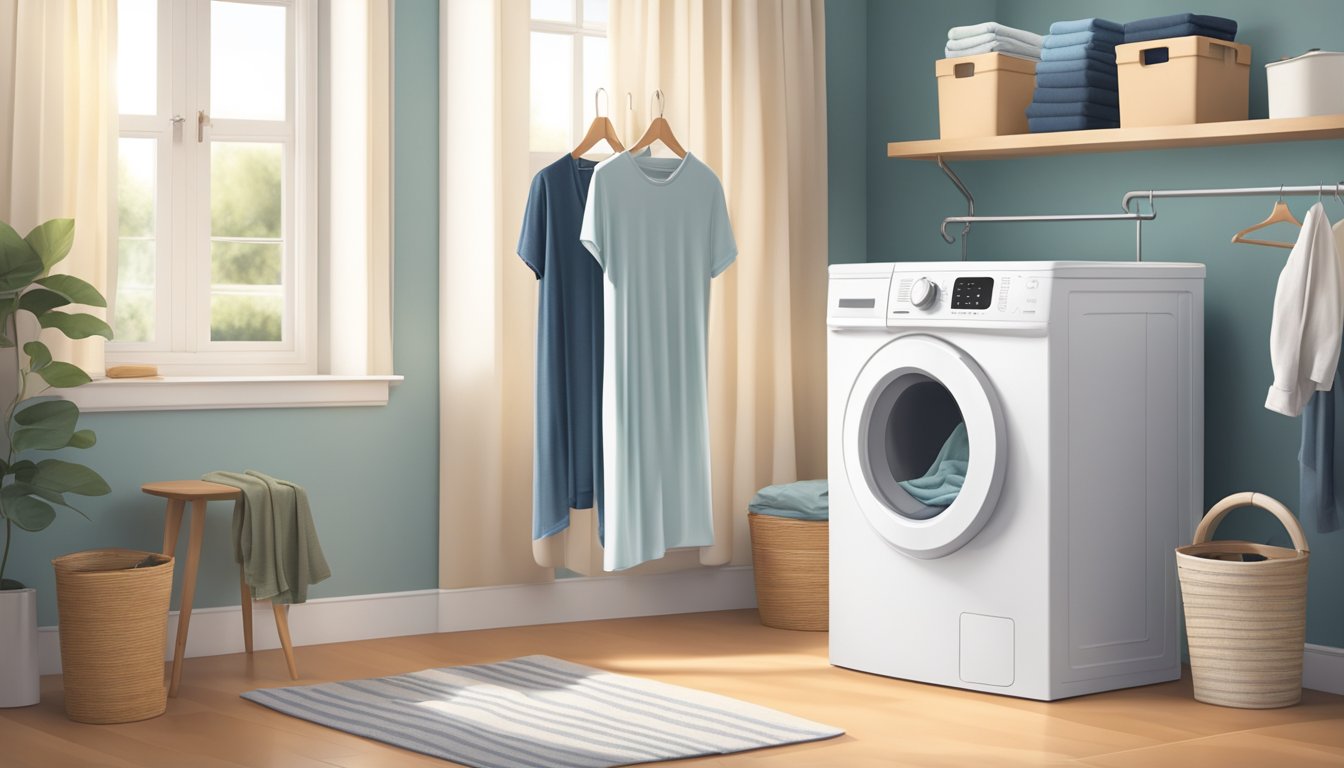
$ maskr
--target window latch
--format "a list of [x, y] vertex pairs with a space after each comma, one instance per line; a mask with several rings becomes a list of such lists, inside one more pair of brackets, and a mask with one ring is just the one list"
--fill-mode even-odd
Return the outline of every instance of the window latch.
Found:
[[197, 135], [198, 143], [203, 143], [204, 126], [209, 122], [209, 115], [203, 110], [197, 110]]

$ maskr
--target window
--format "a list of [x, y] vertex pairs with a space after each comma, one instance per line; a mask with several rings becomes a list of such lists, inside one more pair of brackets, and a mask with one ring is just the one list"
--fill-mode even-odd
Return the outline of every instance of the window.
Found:
[[151, 362], [169, 374], [304, 374], [317, 372], [316, 9], [312, 0], [118, 0], [118, 165], [115, 209], [116, 251], [112, 313], [115, 341], [108, 346], [108, 362]]
[[[572, 150], [578, 143], [595, 115], [594, 96], [599, 87], [610, 89], [607, 37], [607, 0], [531, 0], [529, 143], [535, 171], [554, 160], [557, 155]], [[617, 102], [609, 98], [601, 107], [609, 116]]]

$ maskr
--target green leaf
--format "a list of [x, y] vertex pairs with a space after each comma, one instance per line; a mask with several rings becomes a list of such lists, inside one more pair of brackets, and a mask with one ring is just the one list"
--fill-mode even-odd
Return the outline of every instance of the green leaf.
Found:
[[23, 589], [25, 588], [23, 583], [13, 579], [5, 578], [0, 579], [0, 591], [17, 590]]
[[19, 298], [18, 304], [19, 308], [27, 311], [39, 317], [52, 309], [70, 304], [70, 300], [56, 292], [43, 289], [35, 289], [23, 293]]
[[110, 493], [110, 487], [98, 473], [82, 465], [55, 459], [47, 459], [37, 463], [36, 470], [31, 483], [35, 488], [60, 493], [72, 493], [85, 496], [96, 496]]
[[42, 274], [45, 268], [42, 260], [29, 243], [23, 239], [7, 224], [0, 222], [0, 293], [21, 290]]
[[20, 460], [12, 465], [9, 469], [14, 474], [17, 481], [22, 482], [30, 482], [33, 476], [36, 472], [36, 464], [29, 460]]
[[0, 502], [5, 516], [21, 529], [32, 532], [40, 531], [48, 527], [55, 518], [55, 510], [47, 502], [26, 495], [22, 484], [12, 484], [0, 490]]
[[106, 301], [101, 293], [90, 284], [79, 278], [70, 275], [58, 274], [40, 278], [34, 281], [38, 284], [67, 298], [73, 303], [97, 307], [107, 307]]
[[14, 422], [22, 427], [13, 433], [12, 450], [18, 454], [28, 450], [54, 450], [66, 447], [73, 437], [80, 410], [72, 401], [56, 399], [45, 401], [29, 406], [15, 414]]
[[67, 446], [72, 448], [85, 449], [89, 448], [96, 444], [96, 434], [91, 430], [86, 429], [80, 430], [73, 433]]
[[63, 219], [53, 219], [42, 224], [32, 230], [25, 239], [32, 249], [40, 258], [45, 272], [67, 256], [73, 244], [75, 223], [73, 219], [65, 218]]
[[23, 351], [29, 356], [31, 370], [36, 371], [46, 366], [52, 362], [52, 357], [50, 352], [46, 345], [38, 341], [33, 341], [24, 344]]
[[67, 501], [62, 494], [40, 488], [20, 482], [15, 482], [8, 487], [19, 489], [11, 492], [20, 496], [35, 496], [53, 504], [65, 507], [88, 519], [87, 515]]
[[42, 328], [55, 328], [59, 330], [70, 339], [81, 339], [96, 335], [103, 337], [110, 340], [113, 334], [112, 330], [106, 322], [92, 315], [84, 313], [67, 313], [53, 310], [40, 315], [39, 322]]
[[10, 320], [14, 315], [17, 309], [18, 303], [18, 296], [12, 296], [5, 298], [0, 298], [0, 348], [10, 348], [15, 345], [14, 341], [10, 339], [7, 334], [9, 329]]
[[36, 372], [52, 387], [59, 388], [67, 388], [76, 387], [90, 382], [91, 378], [81, 369], [71, 364], [58, 361], [54, 361]]

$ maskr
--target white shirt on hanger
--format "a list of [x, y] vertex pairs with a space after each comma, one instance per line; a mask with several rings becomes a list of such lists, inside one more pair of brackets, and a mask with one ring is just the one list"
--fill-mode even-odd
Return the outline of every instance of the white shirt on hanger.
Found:
[[1340, 354], [1341, 337], [1344, 333], [1344, 279], [1333, 234], [1322, 204], [1318, 202], [1308, 212], [1296, 242], [1279, 277], [1275, 295], [1270, 335], [1270, 354], [1274, 380], [1268, 391], [1265, 408], [1289, 416], [1298, 416], [1315, 391], [1331, 389]]

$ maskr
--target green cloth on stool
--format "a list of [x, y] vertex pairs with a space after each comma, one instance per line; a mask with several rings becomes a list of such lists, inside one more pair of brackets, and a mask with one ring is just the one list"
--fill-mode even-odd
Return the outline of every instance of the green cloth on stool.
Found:
[[810, 480], [770, 486], [760, 490], [748, 505], [749, 511], [759, 514], [803, 520], [827, 520], [829, 515], [828, 480]]
[[330, 571], [319, 543], [306, 492], [301, 486], [250, 470], [244, 473], [218, 471], [203, 475], [203, 480], [234, 487], [243, 491], [235, 505], [232, 527], [235, 561], [241, 564], [253, 598], [286, 604], [298, 604], [306, 601], [308, 587], [329, 577]]

